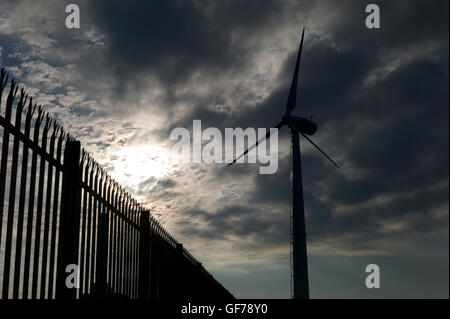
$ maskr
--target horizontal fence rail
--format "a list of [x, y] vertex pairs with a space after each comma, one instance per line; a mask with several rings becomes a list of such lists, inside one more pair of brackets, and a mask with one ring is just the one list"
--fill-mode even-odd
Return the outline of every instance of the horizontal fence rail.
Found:
[[[141, 299], [181, 299], [204, 298], [227, 299], [234, 298], [171, 234], [167, 232], [157, 220], [103, 169], [81, 145], [58, 124], [41, 106], [37, 106], [22, 88], [19, 93], [18, 84], [1, 69], [0, 78], [0, 134], [1, 145], [0, 168], [0, 257], [1, 299]], [[9, 82], [10, 86], [3, 109], [2, 97]]]

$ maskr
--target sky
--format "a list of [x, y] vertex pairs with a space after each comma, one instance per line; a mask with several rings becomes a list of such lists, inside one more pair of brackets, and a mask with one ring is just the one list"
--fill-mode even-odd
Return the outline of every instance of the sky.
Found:
[[[305, 141], [301, 140], [310, 290], [311, 298], [449, 298], [449, 248], [448, 218], [449, 210], [449, 66], [449, 32], [448, 1], [374, 1], [381, 9], [380, 29], [368, 29], [365, 25], [365, 1], [274, 1], [122, 1], [0, 0], [0, 64], [79, 141], [110, 174], [143, 203], [171, 234], [179, 241], [237, 298], [290, 298], [289, 224], [290, 208], [290, 143], [288, 129], [279, 130], [279, 170], [273, 175], [259, 175], [259, 164], [237, 164], [227, 168], [222, 164], [182, 164], [170, 160], [170, 132], [179, 126], [192, 131], [193, 120], [202, 120], [202, 128], [269, 128], [278, 123], [284, 111], [302, 28], [306, 28], [295, 115], [313, 117], [319, 128], [313, 139], [342, 166], [339, 171]], [[80, 6], [81, 25], [79, 29], [65, 28], [65, 8], [70, 2]], [[365, 266], [376, 263], [380, 269], [381, 287], [367, 290]]]

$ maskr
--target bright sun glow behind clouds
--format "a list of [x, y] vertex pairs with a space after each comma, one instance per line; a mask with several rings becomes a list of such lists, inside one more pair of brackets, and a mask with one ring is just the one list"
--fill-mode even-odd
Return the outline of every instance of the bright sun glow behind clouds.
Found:
[[118, 181], [133, 188], [137, 188], [139, 184], [147, 180], [152, 177], [158, 179], [162, 177], [169, 172], [169, 163], [167, 150], [161, 147], [146, 145], [140, 145], [138, 146], [126, 147], [115, 153], [111, 164], [114, 168], [114, 176], [116, 176]]

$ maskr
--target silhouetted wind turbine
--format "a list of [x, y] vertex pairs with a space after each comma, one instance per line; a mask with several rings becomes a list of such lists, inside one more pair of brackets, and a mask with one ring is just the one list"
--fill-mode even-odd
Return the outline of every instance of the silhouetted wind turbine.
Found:
[[[297, 85], [299, 69], [305, 29], [303, 29], [301, 40], [297, 57], [295, 69], [286, 106], [286, 111], [281, 120], [275, 127], [278, 129], [287, 124], [291, 131], [291, 215], [291, 286], [293, 299], [309, 299], [308, 271], [307, 264], [307, 252], [304, 207], [300, 148], [300, 134], [316, 148], [329, 160], [337, 167], [340, 168], [331, 158], [310, 139], [307, 135], [313, 135], [317, 129], [317, 124], [307, 118], [294, 116], [290, 115], [296, 106]], [[256, 144], [249, 148], [232, 162], [228, 166], [232, 165], [240, 158], [244, 156], [261, 142], [270, 137], [271, 131], [269, 130], [265, 136], [256, 142]]]

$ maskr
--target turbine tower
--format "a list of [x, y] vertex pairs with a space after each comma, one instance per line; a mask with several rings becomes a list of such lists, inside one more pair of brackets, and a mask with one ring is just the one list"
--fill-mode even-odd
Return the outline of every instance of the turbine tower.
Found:
[[[300, 134], [316, 148], [329, 160], [337, 167], [340, 168], [331, 158], [310, 139], [307, 135], [313, 135], [317, 129], [317, 124], [307, 118], [294, 116], [290, 115], [296, 106], [298, 76], [304, 37], [305, 29], [303, 29], [293, 77], [286, 106], [286, 111], [281, 120], [275, 127], [279, 129], [286, 124], [290, 129], [291, 135], [291, 226], [291, 291], [293, 299], [309, 299], [308, 267], [307, 262], [307, 249], [304, 208], [300, 145]], [[266, 135], [249, 148], [242, 154], [234, 159], [228, 166], [232, 165], [240, 158], [244, 156], [261, 142], [270, 137], [271, 131], [269, 130]]]

